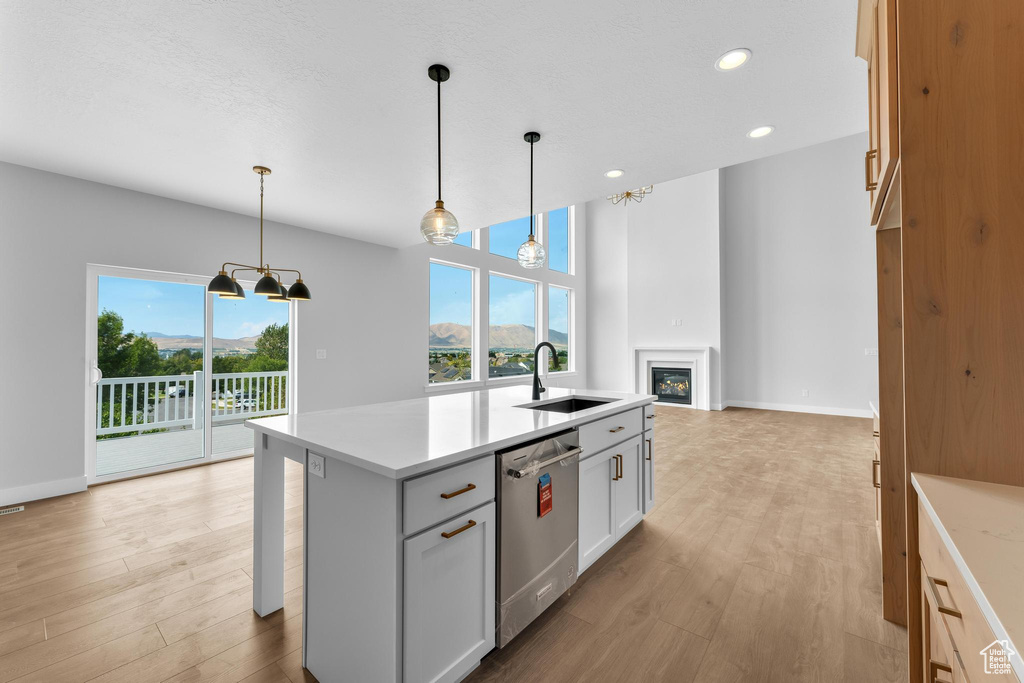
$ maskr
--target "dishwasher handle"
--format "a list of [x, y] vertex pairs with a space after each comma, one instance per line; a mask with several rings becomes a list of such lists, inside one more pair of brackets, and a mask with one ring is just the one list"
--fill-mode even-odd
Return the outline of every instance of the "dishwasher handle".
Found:
[[570, 458], [582, 454], [583, 448], [575, 448], [563, 454], [547, 460], [534, 462], [521, 469], [517, 470], [511, 468], [506, 471], [507, 475], [518, 479], [525, 476], [529, 476], [548, 466]]

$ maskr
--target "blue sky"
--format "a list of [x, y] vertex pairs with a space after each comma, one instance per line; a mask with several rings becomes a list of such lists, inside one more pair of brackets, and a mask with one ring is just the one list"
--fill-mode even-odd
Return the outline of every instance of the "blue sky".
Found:
[[532, 283], [524, 282], [491, 274], [489, 282], [489, 313], [491, 325], [520, 324], [535, 327], [535, 308], [536, 286]]
[[519, 247], [528, 239], [530, 223], [528, 216], [511, 221], [491, 226], [489, 230], [489, 247], [490, 253], [514, 259], [517, 257]]
[[430, 263], [430, 324], [449, 322], [464, 325], [471, 325], [472, 315], [472, 272], [469, 270]]
[[553, 330], [561, 332], [568, 332], [568, 290], [555, 287], [549, 287], [549, 330]]
[[[98, 285], [98, 312], [106, 309], [116, 312], [123, 318], [126, 331], [151, 333], [156, 332], [173, 336], [204, 336], [204, 300], [206, 296], [205, 286], [127, 278], [100, 277]], [[249, 293], [245, 300], [224, 300], [214, 297], [214, 337], [235, 338], [256, 336], [270, 323], [284, 324], [288, 319], [288, 308], [285, 304], [267, 301], [264, 297]]]

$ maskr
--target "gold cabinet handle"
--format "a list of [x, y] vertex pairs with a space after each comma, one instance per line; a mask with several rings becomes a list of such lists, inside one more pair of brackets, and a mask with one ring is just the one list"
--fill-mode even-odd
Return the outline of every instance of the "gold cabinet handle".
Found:
[[938, 672], [941, 671], [948, 673], [952, 678], [952, 668], [944, 663], [933, 660], [929, 660], [929, 675], [930, 683], [946, 683], [938, 679]]
[[946, 606], [941, 599], [936, 586], [939, 585], [946, 587], [948, 590], [948, 584], [945, 580], [927, 576], [927, 582], [932, 599], [936, 606], [937, 611], [944, 614], [960, 619], [964, 618], [961, 612], [953, 607]]
[[449, 539], [475, 526], [476, 522], [471, 519], [468, 523], [461, 527], [451, 532], [442, 532], [442, 536], [446, 539]]
[[871, 177], [871, 161], [877, 157], [878, 151], [876, 150], [869, 150], [865, 156], [865, 177], [866, 191], [871, 191], [877, 189], [877, 182], [872, 182]]
[[617, 453], [616, 457], [618, 464], [618, 479], [622, 480], [623, 476], [623, 455]]
[[621, 477], [619, 473], [619, 455], [615, 455], [612, 457], [615, 467], [615, 471], [613, 476], [612, 481], [618, 481]]
[[610, 434], [611, 433], [615, 433], [623, 430], [625, 426], [620, 426], [618, 427], [613, 429], [609, 429]]
[[651, 461], [652, 445], [652, 440], [650, 439], [646, 439], [647, 444], [648, 448], [646, 459], [647, 461]]
[[880, 477], [880, 460], [872, 460], [872, 476], [873, 486], [876, 488], [881, 488]]
[[651, 420], [655, 419], [655, 415], [653, 414], [646, 416], [646, 419]]
[[466, 487], [450, 493], [444, 493], [440, 494], [440, 497], [447, 500], [473, 490], [476, 488], [475, 484], [469, 483]]

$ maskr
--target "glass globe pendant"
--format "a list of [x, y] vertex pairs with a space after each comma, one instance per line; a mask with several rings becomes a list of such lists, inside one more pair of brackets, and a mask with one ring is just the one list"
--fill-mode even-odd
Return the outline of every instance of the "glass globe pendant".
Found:
[[440, 246], [452, 244], [459, 233], [458, 221], [452, 213], [444, 208], [441, 190], [441, 83], [450, 79], [450, 69], [437, 63], [428, 68], [428, 76], [437, 83], [437, 139], [438, 153], [437, 157], [438, 169], [438, 197], [434, 208], [427, 212], [421, 220], [420, 227], [421, 235], [426, 242]]
[[524, 140], [530, 144], [530, 233], [527, 241], [519, 247], [517, 256], [520, 266], [526, 269], [536, 269], [545, 266], [546, 252], [542, 244], [535, 239], [535, 216], [533, 208], [533, 145], [542, 137], [536, 132], [529, 132], [524, 135]]

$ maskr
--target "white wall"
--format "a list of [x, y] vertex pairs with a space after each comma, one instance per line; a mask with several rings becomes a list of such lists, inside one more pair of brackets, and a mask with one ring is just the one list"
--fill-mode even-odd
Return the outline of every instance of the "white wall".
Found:
[[[84, 489], [86, 273], [87, 263], [213, 276], [225, 260], [253, 259], [258, 248], [258, 219], [13, 165], [0, 163], [0, 247], [5, 267], [6, 296], [0, 297], [0, 354], [3, 383], [0, 398], [0, 505]], [[271, 262], [300, 267], [314, 300], [298, 304], [297, 384], [299, 408], [304, 411], [424, 396], [428, 330], [428, 257], [444, 251], [426, 244], [398, 250], [268, 221], [265, 239]], [[585, 340], [577, 340], [583, 366], [577, 376], [549, 383], [582, 386], [585, 382]], [[268, 189], [267, 214], [273, 216], [273, 192]], [[316, 360], [315, 349], [328, 349], [327, 360]], [[586, 306], [585, 292], [576, 291], [582, 308]], [[408, 228], [416, 231], [419, 217], [413, 217]]]
[[[718, 171], [711, 171], [661, 184], [643, 202], [613, 205], [604, 198], [587, 203], [589, 241], [587, 250], [589, 279], [588, 376], [591, 388], [634, 392], [632, 348], [711, 346], [710, 371], [710, 402], [714, 408], [721, 404], [719, 351], [721, 344]], [[676, 319], [683, 320], [681, 325], [671, 324]]]
[[[605, 198], [588, 203], [589, 382], [592, 388], [629, 390], [633, 346], [711, 346], [711, 407], [717, 404], [868, 416], [868, 402], [877, 398], [877, 357], [864, 354], [877, 346], [874, 235], [868, 223], [868, 198], [861, 185], [866, 133], [800, 150], [660, 184], [641, 204], [612, 206]], [[682, 326], [671, 326], [672, 319], [682, 319]]]
[[877, 398], [877, 356], [865, 356], [865, 349], [877, 349], [875, 236], [869, 224], [868, 194], [863, 191], [863, 155], [868, 146], [866, 133], [722, 169], [723, 203], [723, 305], [725, 398], [729, 404], [869, 416], [868, 402]]

